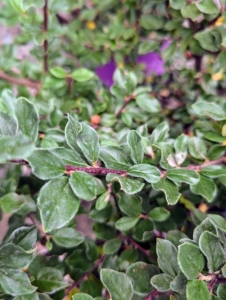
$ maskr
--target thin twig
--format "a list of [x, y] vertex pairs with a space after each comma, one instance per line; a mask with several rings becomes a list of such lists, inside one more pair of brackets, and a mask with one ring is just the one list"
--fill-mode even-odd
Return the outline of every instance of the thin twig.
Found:
[[122, 237], [125, 241], [126, 240], [134, 246], [134, 248], [135, 248], [142, 252], [143, 253], [152, 260], [156, 261], [154, 257], [153, 257], [149, 251], [143, 248], [138, 244], [130, 237], [122, 235], [118, 237]]
[[172, 291], [162, 292], [160, 292], [155, 289], [156, 290], [154, 290], [148, 294], [148, 295], [143, 298], [143, 300], [154, 300], [155, 297], [165, 295], [171, 295], [172, 293]]
[[30, 80], [31, 79], [17, 78], [13, 77], [5, 73], [4, 71], [0, 70], [0, 78], [12, 84], [25, 86], [28, 87], [38, 90], [39, 90], [41, 86], [41, 82], [38, 82]]
[[[48, 0], [45, 0], [45, 4], [43, 8], [43, 33], [46, 34], [48, 30]], [[44, 73], [47, 73], [48, 71], [48, 40], [46, 39], [45, 38], [43, 46], [44, 52], [43, 61], [43, 65]]]
[[69, 294], [71, 290], [75, 287], [80, 285], [96, 268], [102, 263], [105, 257], [105, 255], [102, 255], [95, 263], [93, 267], [88, 271], [79, 279], [75, 282], [69, 287], [68, 288], [66, 294]]
[[125, 108], [129, 103], [129, 102], [135, 98], [135, 96], [133, 93], [131, 96], [127, 97], [125, 97], [124, 101], [125, 99], [125, 101], [123, 105], [120, 109], [115, 115], [117, 117], [119, 117], [121, 115]]
[[207, 161], [200, 165], [190, 165], [186, 167], [185, 168], [185, 169], [190, 170], [199, 171], [203, 168], [207, 167], [208, 166], [220, 164], [224, 163], [225, 165], [226, 161], [226, 156], [224, 156], [220, 158], [212, 161]]

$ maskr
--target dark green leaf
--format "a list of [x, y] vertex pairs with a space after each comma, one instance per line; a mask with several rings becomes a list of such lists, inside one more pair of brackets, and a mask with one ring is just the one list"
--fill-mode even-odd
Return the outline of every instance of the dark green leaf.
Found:
[[65, 166], [62, 160], [49, 149], [37, 149], [33, 151], [33, 153], [29, 156], [28, 160], [32, 168], [33, 173], [38, 177], [43, 180], [56, 178], [62, 176], [65, 172]]
[[[223, 111], [219, 105], [213, 102], [201, 101], [199, 101], [192, 105], [192, 107], [197, 115], [206, 115], [210, 118], [216, 120], [222, 120], [226, 119], [226, 116]], [[210, 1], [213, 3], [211, 0]], [[196, 5], [198, 5], [197, 3]]]
[[171, 283], [173, 279], [172, 277], [164, 273], [156, 275], [151, 278], [151, 283], [158, 291], [163, 292], [169, 291], [171, 289], [170, 286]]
[[204, 176], [200, 175], [200, 180], [197, 184], [193, 185], [190, 186], [191, 191], [195, 194], [201, 195], [209, 202], [211, 202], [214, 198], [216, 194], [216, 186], [213, 180], [210, 179]]
[[[136, 102], [139, 107], [144, 110], [150, 113], [157, 113], [161, 111], [161, 106], [158, 100], [157, 99], [152, 97], [147, 94], [141, 94], [136, 97]], [[147, 17], [150, 18], [150, 16]]]
[[38, 199], [38, 204], [40, 211], [41, 218], [44, 230], [47, 232], [51, 231], [54, 229], [60, 228], [64, 226], [74, 217], [78, 210], [79, 206], [79, 201], [71, 189], [68, 182], [68, 178], [62, 177], [63, 178], [54, 179], [43, 186], [40, 192]]
[[17, 134], [17, 130], [18, 124], [17, 126], [17, 121], [9, 115], [4, 113], [0, 111], [0, 136], [8, 135], [9, 136], [13, 136]]
[[218, 270], [219, 267], [225, 263], [226, 259], [225, 252], [220, 242], [220, 240], [217, 236], [210, 232], [204, 231], [201, 235], [199, 241], [199, 246], [204, 255], [206, 256], [208, 265], [209, 273], [213, 273], [213, 272]]
[[109, 174], [106, 176], [106, 180], [109, 181], [117, 181], [120, 183], [121, 187], [122, 191], [123, 190], [130, 195], [137, 193], [142, 190], [142, 189], [144, 186], [145, 185], [137, 180], [134, 180], [127, 177], [125, 177], [118, 175], [113, 174]]
[[78, 153], [81, 154], [81, 150], [78, 145], [77, 142], [77, 136], [82, 129], [82, 125], [73, 117], [74, 116], [68, 115], [68, 120], [67, 124], [65, 128], [65, 138], [68, 145], [74, 150]]
[[66, 78], [67, 74], [67, 72], [63, 69], [59, 67], [54, 67], [56, 68], [52, 68], [51, 67], [50, 72], [54, 77], [59, 78]]
[[0, 197], [0, 204], [3, 211], [7, 213], [13, 213], [19, 210], [24, 204], [24, 200], [22, 196], [15, 193], [7, 193], [9, 194], [5, 194], [1, 199]]
[[179, 169], [175, 169], [177, 168], [173, 169], [168, 171], [167, 170], [166, 177], [175, 182], [185, 182], [189, 184], [193, 185], [199, 182], [199, 176], [195, 171], [191, 170], [183, 169], [184, 168]]
[[0, 283], [2, 288], [6, 294], [9, 294], [14, 296], [19, 295], [28, 294], [34, 292], [37, 288], [34, 286], [32, 286], [28, 277], [23, 271], [6, 267], [1, 267], [0, 272]]
[[170, 215], [170, 212], [164, 208], [162, 207], [157, 207], [153, 209], [149, 212], [150, 219], [151, 218], [155, 221], [162, 222], [168, 219]]
[[94, 298], [87, 294], [83, 293], [78, 293], [80, 294], [76, 294], [72, 296], [72, 300], [93, 300]]
[[104, 163], [107, 168], [118, 169], [123, 170], [127, 170], [131, 164], [131, 161], [129, 155], [119, 147], [113, 146], [105, 146], [100, 148], [100, 158]]
[[[94, 199], [97, 195], [104, 192], [103, 183], [96, 178], [85, 172], [79, 171], [73, 173], [70, 177], [69, 182], [71, 187], [73, 191], [76, 195], [79, 198], [90, 201]], [[100, 192], [100, 188], [102, 189]]]
[[116, 238], [109, 240], [103, 245], [103, 253], [109, 255], [113, 254], [119, 250], [121, 246], [122, 242], [122, 239]]
[[102, 269], [100, 275], [100, 276], [102, 282], [109, 292], [112, 299], [117, 300], [130, 300], [132, 299], [133, 291], [133, 287], [131, 282], [129, 278], [126, 274], [109, 269]]
[[138, 164], [134, 166], [133, 166], [128, 169], [128, 175], [130, 175], [136, 177], [140, 177], [144, 179], [148, 182], [151, 183], [155, 183], [159, 181], [160, 179], [160, 171], [154, 166], [146, 164]]
[[205, 282], [200, 280], [192, 280], [188, 282], [186, 291], [186, 295], [188, 300], [210, 300], [210, 294], [208, 290], [207, 286]]
[[131, 229], [136, 225], [139, 220], [139, 217], [134, 218], [130, 217], [123, 217], [119, 219], [115, 224], [116, 229], [120, 230], [121, 231], [127, 231]]
[[27, 251], [33, 249], [37, 240], [37, 227], [35, 226], [31, 226], [29, 227], [21, 227], [14, 230], [9, 239], [9, 243], [10, 242], [21, 247], [22, 248]]
[[37, 286], [39, 291], [45, 293], [52, 293], [60, 290], [66, 287], [68, 284], [65, 282], [62, 274], [58, 269], [50, 267], [45, 267], [41, 269], [36, 275], [35, 281], [33, 282], [35, 286]]
[[203, 168], [200, 170], [200, 174], [202, 174], [204, 176], [211, 178], [218, 178], [220, 176], [225, 176], [226, 174], [226, 168], [222, 166], [218, 165], [211, 165], [213, 166], [208, 166]]
[[78, 134], [76, 138], [77, 140], [77, 144], [81, 150], [86, 159], [94, 164], [98, 159], [99, 155], [100, 149], [99, 139], [97, 134], [95, 130], [91, 127], [87, 125], [82, 123], [81, 126], [82, 126], [81, 130]]
[[58, 157], [59, 159], [63, 160], [64, 163], [69, 165], [78, 166], [87, 166], [87, 164], [75, 150], [72, 150], [61, 147], [57, 148], [53, 148], [51, 149], [51, 153], [52, 153]]
[[162, 271], [174, 278], [179, 272], [180, 270], [177, 260], [177, 250], [175, 246], [169, 241], [160, 239], [158, 237], [157, 242], [157, 246], [158, 264]]
[[94, 73], [88, 70], [83, 68], [84, 69], [78, 69], [72, 72], [71, 77], [75, 80], [79, 82], [84, 82], [90, 80], [94, 77]]
[[133, 238], [141, 242], [150, 240], [150, 239], [153, 235], [154, 225], [153, 221], [149, 219], [142, 219], [144, 220], [140, 220], [138, 224], [136, 226], [133, 231]]
[[200, 138], [196, 137], [190, 137], [188, 145], [190, 154], [195, 158], [204, 160], [206, 158], [206, 154], [207, 150], [205, 145], [203, 141]]
[[137, 217], [142, 211], [142, 199], [134, 195], [129, 195], [125, 193], [121, 192], [119, 195], [119, 197], [118, 204], [121, 211], [127, 215], [131, 217]]
[[168, 204], [172, 205], [176, 204], [179, 199], [181, 195], [178, 191], [178, 187], [172, 182], [167, 179], [163, 178], [161, 178], [161, 180], [159, 182], [155, 183], [152, 185], [155, 190], [159, 191], [163, 191], [166, 197]]
[[216, 5], [212, 0], [203, 0], [197, 3], [196, 4], [197, 8], [203, 13], [208, 14], [215, 14], [219, 13], [219, 9]]
[[15, 106], [15, 113], [17, 118], [18, 124], [18, 129], [26, 136], [32, 141], [34, 142], [37, 140], [38, 136], [39, 120], [39, 116], [36, 107], [30, 102], [26, 99], [21, 97], [22, 98], [18, 98], [18, 99]]
[[22, 135], [17, 135], [12, 138], [12, 136], [8, 136], [0, 137], [0, 146], [1, 144], [0, 151], [0, 163], [4, 163], [8, 160], [19, 159], [26, 158], [31, 154], [34, 149], [34, 144], [26, 137]]
[[153, 265], [148, 264], [144, 262], [136, 262], [127, 268], [126, 273], [132, 280], [134, 291], [136, 293], [142, 294], [144, 296], [151, 292], [153, 289], [152, 285], [150, 283], [150, 279], [155, 275], [159, 273], [159, 271], [157, 267]]
[[77, 246], [83, 242], [84, 240], [84, 239], [83, 235], [73, 228], [61, 228], [63, 229], [59, 229], [52, 237], [55, 242], [62, 247], [67, 248], [72, 248]]
[[131, 155], [132, 159], [135, 164], [141, 164], [143, 161], [143, 157], [144, 153], [143, 148], [142, 142], [141, 144], [142, 139], [140, 135], [137, 131], [133, 130], [131, 130], [127, 136], [127, 142], [131, 150]]
[[201, 273], [205, 264], [205, 260], [203, 255], [197, 246], [193, 244], [187, 242], [179, 246], [178, 251], [178, 262], [181, 269], [187, 278], [190, 280], [198, 278], [199, 274], [200, 273]]

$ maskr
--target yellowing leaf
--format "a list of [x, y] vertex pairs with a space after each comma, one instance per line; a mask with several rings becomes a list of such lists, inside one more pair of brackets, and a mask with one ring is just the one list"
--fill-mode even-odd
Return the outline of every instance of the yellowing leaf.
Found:
[[211, 80], [218, 81], [222, 80], [223, 77], [223, 73], [220, 71], [218, 72], [214, 74], [212, 74], [211, 78], [213, 79]]
[[88, 29], [93, 30], [96, 28], [96, 23], [93, 21], [87, 21], [86, 26]]

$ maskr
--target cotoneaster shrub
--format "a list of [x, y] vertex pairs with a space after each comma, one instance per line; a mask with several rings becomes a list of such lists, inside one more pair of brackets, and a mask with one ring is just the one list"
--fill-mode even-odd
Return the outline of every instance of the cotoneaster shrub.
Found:
[[[0, 247], [0, 299], [29, 300], [57, 299], [72, 300], [153, 300], [226, 300], [226, 198], [225, 147], [226, 143], [225, 56], [225, 1], [113, 0], [100, 1], [70, 0], [6, 0], [2, 2], [0, 21], [7, 30], [1, 46], [0, 67], [0, 161], [1, 165], [0, 202], [1, 212], [8, 215], [8, 229]], [[11, 25], [18, 34], [10, 36]], [[30, 49], [23, 57], [23, 49]]]

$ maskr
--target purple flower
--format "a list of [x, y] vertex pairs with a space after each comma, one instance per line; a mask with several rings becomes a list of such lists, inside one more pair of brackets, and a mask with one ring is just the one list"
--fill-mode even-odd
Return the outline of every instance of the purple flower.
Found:
[[107, 87], [108, 89], [114, 84], [113, 77], [114, 72], [116, 68], [116, 64], [112, 59], [111, 61], [107, 63], [103, 66], [101, 66], [97, 67], [96, 71], [95, 71], [98, 76]]
[[157, 76], [161, 75], [165, 72], [164, 63], [162, 59], [158, 53], [152, 52], [150, 52], [144, 55], [139, 55], [137, 58], [137, 63], [139, 64], [143, 64], [145, 67], [144, 71], [147, 76], [151, 75], [153, 73], [157, 75]]
[[[150, 75], [154, 74], [158, 76], [162, 75], [165, 71], [164, 64], [164, 62], [159, 54], [155, 52], [150, 52], [144, 55], [138, 55], [137, 59], [137, 63], [139, 64], [143, 64], [144, 66], [144, 72], [146, 76], [150, 76]], [[106, 85], [108, 89], [114, 84], [113, 75], [115, 70], [117, 66], [113, 59], [111, 61], [102, 66], [98, 66], [95, 72], [101, 80]], [[165, 50], [170, 44], [172, 42], [169, 40], [165, 40], [167, 41], [164, 41], [161, 47], [161, 51]]]

